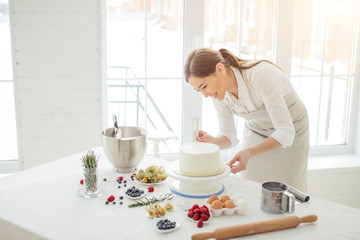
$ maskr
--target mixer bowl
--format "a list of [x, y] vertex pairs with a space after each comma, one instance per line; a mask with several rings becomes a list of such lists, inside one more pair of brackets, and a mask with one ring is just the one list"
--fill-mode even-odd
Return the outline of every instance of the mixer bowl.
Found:
[[108, 128], [102, 131], [102, 140], [104, 151], [107, 157], [113, 166], [115, 171], [123, 173], [132, 172], [136, 171], [138, 165], [144, 157], [147, 149], [147, 132], [144, 128], [129, 126], [120, 126], [119, 128], [121, 131], [121, 138], [116, 137], [114, 128]]

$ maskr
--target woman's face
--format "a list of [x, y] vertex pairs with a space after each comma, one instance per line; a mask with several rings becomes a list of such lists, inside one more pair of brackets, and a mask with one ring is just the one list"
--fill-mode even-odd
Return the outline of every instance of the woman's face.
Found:
[[224, 85], [222, 74], [222, 72], [217, 69], [214, 73], [208, 76], [204, 77], [199, 77], [191, 75], [188, 79], [189, 84], [195, 89], [193, 90], [200, 91], [207, 99], [207, 97], [211, 97], [219, 99], [221, 101], [224, 99], [226, 90]]

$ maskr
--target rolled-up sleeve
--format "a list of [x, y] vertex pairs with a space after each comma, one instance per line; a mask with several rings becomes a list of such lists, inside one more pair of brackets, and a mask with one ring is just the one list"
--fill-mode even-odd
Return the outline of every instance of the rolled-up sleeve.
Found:
[[271, 136], [272, 137], [285, 147], [288, 147], [292, 145], [295, 137], [295, 129], [282, 92], [280, 87], [281, 81], [278, 79], [283, 76], [272, 70], [268, 68], [263, 68], [256, 73], [252, 82], [254, 87], [257, 93], [264, 103], [271, 120], [274, 126], [275, 130]]
[[236, 129], [234, 116], [233, 114], [227, 105], [227, 104], [216, 99], [214, 99], [213, 102], [217, 113], [219, 124], [219, 132], [216, 134], [219, 136], [223, 136], [227, 137], [230, 141], [231, 143], [231, 147], [233, 147], [237, 145], [239, 141], [237, 137], [237, 133]]

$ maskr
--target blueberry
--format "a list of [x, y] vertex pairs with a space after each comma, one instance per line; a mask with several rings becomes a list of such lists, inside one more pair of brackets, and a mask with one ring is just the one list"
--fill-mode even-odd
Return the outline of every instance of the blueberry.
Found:
[[122, 186], [118, 186], [119, 190], [121, 187]]
[[116, 203], [114, 200], [113, 204], [115, 205]]
[[124, 183], [127, 183], [127, 180], [124, 180]]
[[124, 184], [124, 188], [125, 187], [128, 185]]
[[120, 205], [122, 205], [124, 203], [120, 201]]
[[105, 179], [104, 177], [103, 181], [107, 181], [106, 177]]
[[120, 196], [119, 199], [122, 200], [123, 198], [123, 196]]
[[106, 205], [110, 203], [108, 202], [107, 200], [105, 203]]

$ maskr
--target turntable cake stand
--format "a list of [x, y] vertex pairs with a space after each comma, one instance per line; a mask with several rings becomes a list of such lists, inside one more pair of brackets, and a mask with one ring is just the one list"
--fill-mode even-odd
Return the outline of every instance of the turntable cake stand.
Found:
[[177, 171], [178, 163], [180, 161], [175, 161], [170, 163], [165, 166], [165, 171], [172, 177], [177, 180], [175, 180], [170, 187], [172, 192], [183, 197], [194, 198], [207, 198], [213, 195], [219, 195], [223, 193], [224, 189], [224, 185], [219, 181], [224, 178], [230, 174], [230, 167], [227, 165], [224, 166], [224, 171], [216, 175], [204, 177], [199, 177], [189, 176], [183, 175]]

